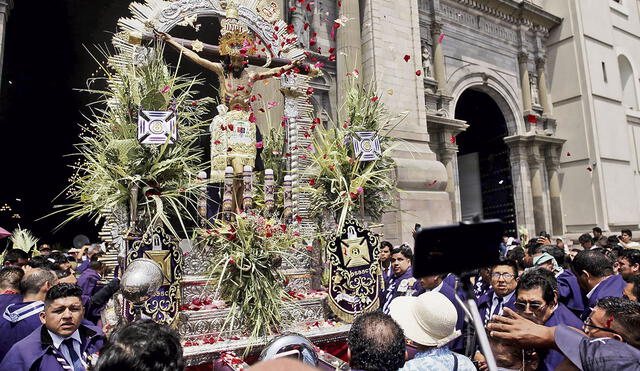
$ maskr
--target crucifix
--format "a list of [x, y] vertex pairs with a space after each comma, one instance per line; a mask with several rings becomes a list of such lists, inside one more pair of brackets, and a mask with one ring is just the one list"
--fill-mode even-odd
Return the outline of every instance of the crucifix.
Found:
[[[210, 127], [211, 135], [211, 181], [218, 184], [223, 183], [227, 166], [233, 167], [234, 180], [233, 185], [233, 200], [230, 210], [237, 211], [241, 209], [243, 196], [242, 175], [246, 166], [254, 166], [257, 154], [256, 143], [257, 128], [255, 124], [255, 117], [251, 112], [250, 102], [254, 83], [258, 81], [288, 73], [303, 73], [313, 77], [320, 75], [319, 68], [295, 61], [278, 58], [271, 61], [271, 65], [277, 66], [260, 73], [247, 69], [248, 65], [259, 61], [263, 58], [255, 57], [257, 49], [254, 38], [247, 26], [238, 20], [237, 8], [228, 7], [226, 17], [221, 22], [221, 34], [218, 46], [204, 44], [198, 45], [200, 49], [223, 58], [223, 63], [217, 62], [201, 57], [187, 46], [194, 48], [194, 42], [173, 38], [169, 34], [153, 30], [156, 36], [202, 67], [215, 73], [219, 80], [220, 105], [218, 107], [218, 115], [213, 119]], [[230, 211], [228, 204], [225, 211]]]

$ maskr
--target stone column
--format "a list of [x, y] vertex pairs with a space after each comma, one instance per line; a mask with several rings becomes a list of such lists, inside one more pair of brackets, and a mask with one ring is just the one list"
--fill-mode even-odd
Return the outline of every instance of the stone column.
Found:
[[[344, 25], [337, 29], [336, 40], [337, 73], [338, 93], [338, 100], [340, 108], [339, 118], [344, 117], [345, 112], [343, 112], [344, 106], [342, 103], [346, 101], [346, 97], [348, 90], [348, 82], [355, 77], [349, 77], [346, 75], [356, 69], [362, 72], [361, 34], [359, 0], [349, 0], [343, 1], [339, 9], [339, 17], [350, 20]], [[360, 80], [362, 78], [358, 77], [356, 79]]]
[[10, 10], [12, 9], [13, 5], [13, 0], [0, 0], [0, 82], [1, 80], [3, 67], [4, 51], [5, 34], [6, 26]]
[[539, 152], [540, 150], [538, 145], [532, 142], [529, 147], [529, 165], [531, 184], [531, 193], [532, 197], [535, 227], [535, 233], [546, 229], [547, 224], [546, 221], [544, 199], [543, 176], [541, 167], [543, 159]]
[[551, 107], [548, 96], [546, 78], [545, 69], [545, 65], [546, 61], [544, 57], [540, 57], [536, 59], [536, 68], [538, 79], [537, 83], [540, 103], [543, 108], [543, 117], [551, 117]]
[[461, 221], [461, 211], [459, 198], [460, 198], [458, 190], [456, 178], [457, 172], [456, 160], [457, 148], [446, 146], [440, 153], [439, 159], [444, 165], [446, 169], [447, 179], [447, 184], [445, 190], [449, 195], [450, 203], [451, 203], [452, 217], [453, 221]]
[[545, 153], [547, 161], [546, 161], [549, 184], [549, 188], [551, 212], [552, 229], [555, 236], [560, 236], [564, 234], [563, 212], [562, 210], [561, 193], [559, 175], [560, 165], [559, 152], [561, 148], [560, 146], [548, 145]]
[[526, 115], [530, 114], [532, 110], [531, 92], [528, 67], [528, 61], [529, 55], [525, 52], [521, 52], [518, 54], [518, 58], [520, 77], [521, 89], [522, 93], [523, 105], [523, 114]]
[[531, 189], [531, 180], [529, 176], [529, 168], [527, 150], [527, 145], [522, 136], [513, 136], [505, 138], [505, 143], [510, 147], [511, 168], [514, 198], [516, 209], [516, 220], [518, 227], [524, 226], [530, 235], [535, 235], [535, 222]]
[[434, 77], [438, 83], [437, 86], [437, 92], [440, 96], [446, 94], [446, 77], [445, 70], [444, 55], [442, 50], [442, 46], [439, 39], [442, 32], [442, 24], [433, 22], [431, 25], [431, 31], [433, 51]]

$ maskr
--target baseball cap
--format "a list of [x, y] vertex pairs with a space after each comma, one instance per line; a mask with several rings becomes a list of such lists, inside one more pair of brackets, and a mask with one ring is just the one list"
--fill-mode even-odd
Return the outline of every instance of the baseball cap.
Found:
[[565, 325], [556, 326], [555, 333], [555, 342], [561, 352], [575, 365], [581, 370], [585, 371], [608, 370], [640, 370], [640, 350], [637, 349], [630, 345], [611, 338], [590, 338], [576, 331], [569, 328]]

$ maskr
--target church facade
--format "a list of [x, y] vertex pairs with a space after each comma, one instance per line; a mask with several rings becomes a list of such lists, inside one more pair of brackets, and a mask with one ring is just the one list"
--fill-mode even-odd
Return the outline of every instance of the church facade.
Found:
[[[358, 2], [320, 2], [320, 17], [344, 20], [336, 35], [337, 61], [330, 84], [341, 85], [344, 74], [361, 67], [363, 82], [375, 81], [389, 109], [406, 113], [406, 118], [392, 134], [405, 144], [397, 153], [398, 207], [402, 212], [390, 211], [384, 219], [386, 236], [397, 243], [409, 240], [414, 224], [435, 225], [470, 219], [475, 215], [505, 220], [509, 235], [545, 231], [555, 236], [574, 236], [600, 225], [605, 231], [638, 230], [640, 221], [640, 155], [640, 116], [638, 112], [638, 63], [640, 56], [640, 17], [637, 1], [623, 0], [590, 1], [496, 0], [411, 0], [399, 2], [368, 0]], [[333, 86], [326, 85], [327, 100], [336, 111], [341, 99]], [[317, 38], [331, 45], [331, 36], [320, 26]]]

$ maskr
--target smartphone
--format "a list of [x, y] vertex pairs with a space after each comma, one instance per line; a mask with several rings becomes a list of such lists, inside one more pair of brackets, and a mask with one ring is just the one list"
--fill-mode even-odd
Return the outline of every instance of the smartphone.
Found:
[[435, 227], [424, 227], [416, 235], [414, 252], [413, 275], [417, 278], [444, 273], [459, 273], [497, 264], [500, 260], [500, 244], [504, 230], [503, 222], [499, 218], [477, 222]]

